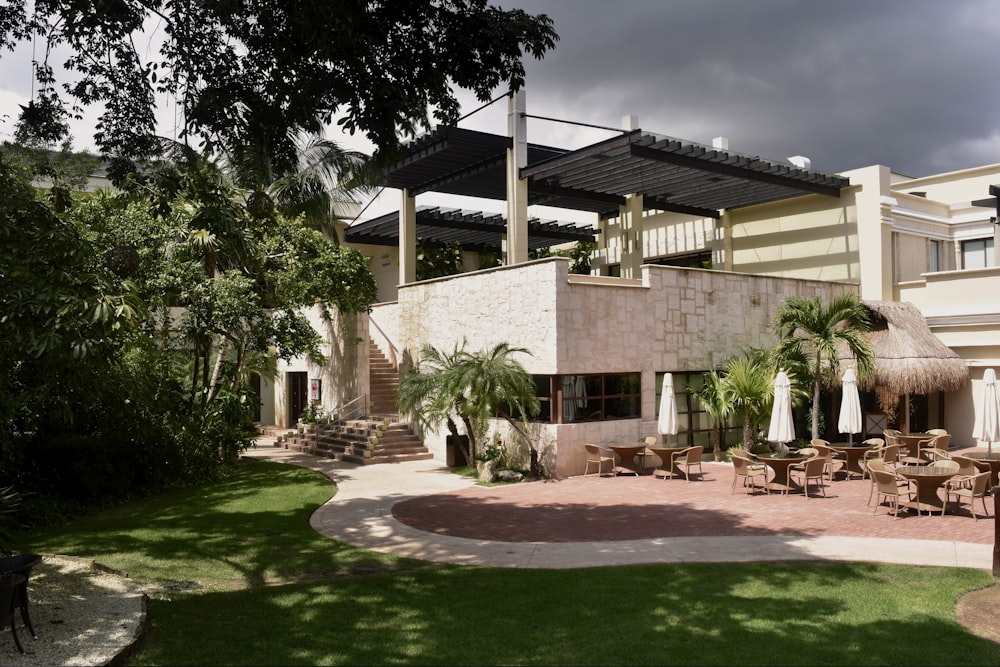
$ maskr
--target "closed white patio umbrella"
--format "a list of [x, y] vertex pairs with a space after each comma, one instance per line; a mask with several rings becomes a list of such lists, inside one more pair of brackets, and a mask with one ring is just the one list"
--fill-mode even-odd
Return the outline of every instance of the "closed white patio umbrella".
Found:
[[779, 371], [774, 382], [774, 398], [767, 440], [774, 443], [783, 444], [793, 441], [795, 437], [791, 401], [791, 387], [789, 379], [784, 371]]
[[849, 443], [853, 445], [853, 434], [862, 432], [862, 412], [855, 371], [853, 368], [848, 368], [842, 379], [842, 399], [838, 423], [838, 432], [849, 434]]
[[[671, 435], [676, 435], [679, 429], [675, 395], [671, 373], [665, 373], [663, 377], [657, 426], [658, 431], [662, 436]], [[666, 437], [662, 438], [666, 443]]]
[[993, 368], [989, 368], [984, 372], [983, 381], [983, 392], [982, 403], [976, 417], [973, 436], [982, 441], [988, 442], [988, 455], [992, 455], [992, 443], [1000, 438], [1000, 395], [998, 391], [996, 374]]

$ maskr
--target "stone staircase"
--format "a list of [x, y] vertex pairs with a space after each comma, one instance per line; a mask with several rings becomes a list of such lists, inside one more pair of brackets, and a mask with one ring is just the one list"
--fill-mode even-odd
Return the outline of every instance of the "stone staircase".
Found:
[[275, 438], [275, 445], [291, 450], [365, 465], [372, 464], [431, 459], [432, 455], [409, 425], [401, 422], [395, 407], [395, 398], [399, 380], [398, 371], [373, 341], [369, 340], [370, 366], [369, 370], [370, 388], [367, 417], [345, 420], [288, 431], [269, 427], [261, 427], [261, 434]]
[[276, 437], [276, 445], [291, 450], [363, 465], [432, 459], [431, 455], [421, 440], [407, 424], [372, 417], [367, 419], [357, 419], [317, 425], [297, 431], [290, 431]]
[[397, 418], [395, 399], [399, 381], [399, 373], [397, 368], [392, 364], [373, 340], [369, 339], [369, 382], [370, 386], [369, 401], [369, 414], [375, 416]]

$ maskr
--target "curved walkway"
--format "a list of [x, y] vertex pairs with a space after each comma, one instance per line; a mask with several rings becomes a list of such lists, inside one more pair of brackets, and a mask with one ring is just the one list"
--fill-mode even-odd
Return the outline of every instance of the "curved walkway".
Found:
[[[992, 534], [994, 520], [974, 522], [968, 516], [914, 517], [895, 522], [888, 516], [872, 517], [883, 527], [902, 524], [919, 527], [920, 534], [934, 532], [938, 539], [847, 534], [808, 534], [798, 530], [730, 535], [684, 535], [608, 541], [513, 541], [460, 537], [416, 528], [394, 518], [393, 508], [401, 503], [438, 494], [468, 494], [479, 488], [473, 480], [455, 475], [436, 461], [360, 466], [294, 452], [273, 446], [273, 439], [262, 438], [245, 456], [309, 467], [325, 474], [337, 485], [337, 494], [311, 516], [311, 525], [322, 534], [359, 547], [436, 562], [500, 567], [563, 568], [650, 563], [762, 561], [767, 560], [844, 560], [992, 569], [992, 540], [982, 536]], [[801, 511], [824, 500], [792, 496], [767, 498], [751, 497], [746, 500], [796, 502]], [[973, 541], [943, 538], [941, 529], [951, 524], [976, 535]], [[727, 488], [729, 479], [725, 464], [708, 464], [705, 471], [710, 479], [724, 474]], [[593, 495], [587, 502], [598, 506], [602, 499]], [[859, 523], [858, 518], [846, 517], [847, 526]], [[682, 480], [659, 483], [687, 485]], [[867, 492], [867, 482], [855, 487]], [[470, 513], [478, 503], [466, 504]], [[587, 482], [613, 481], [593, 478]]]

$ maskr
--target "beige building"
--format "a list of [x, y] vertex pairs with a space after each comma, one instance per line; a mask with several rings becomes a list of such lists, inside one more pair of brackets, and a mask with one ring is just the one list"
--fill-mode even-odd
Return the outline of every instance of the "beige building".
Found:
[[[345, 231], [345, 241], [368, 253], [381, 288], [372, 314], [351, 324], [359, 340], [371, 340], [393, 362], [405, 368], [425, 343], [449, 350], [464, 339], [471, 350], [506, 342], [532, 351], [521, 361], [536, 378], [544, 411], [532, 428], [548, 471], [562, 476], [584, 471], [583, 443], [614, 444], [655, 434], [659, 380], [664, 371], [673, 373], [681, 423], [680, 444], [709, 444], [708, 422], [685, 388], [744, 346], [770, 346], [769, 320], [781, 301], [790, 294], [828, 298], [852, 290], [868, 301], [911, 301], [923, 314], [931, 331], [969, 364], [971, 382], [957, 392], [912, 398], [911, 427], [947, 427], [956, 446], [975, 444], [971, 434], [983, 370], [1000, 364], [1000, 277], [996, 253], [996, 207], [985, 201], [1000, 178], [1000, 164], [914, 180], [877, 165], [835, 175], [728, 151], [724, 138], [709, 147], [626, 128], [620, 136], [573, 152], [528, 144], [515, 132], [506, 137], [442, 127], [415, 142], [390, 174], [390, 185], [401, 190], [400, 215], [354, 225]], [[323, 405], [335, 407], [367, 393], [368, 345], [347, 344], [331, 330], [332, 366], [318, 370], [303, 362], [286, 367], [261, 420], [271, 405], [275, 423], [290, 423], [288, 373], [323, 379]], [[593, 212], [594, 226], [583, 231], [597, 242], [590, 276], [570, 275], [565, 258], [526, 260], [529, 248], [571, 242], [579, 227], [528, 219], [528, 204], [560, 206]], [[417, 237], [459, 240], [467, 254], [466, 267], [474, 270], [478, 253], [499, 251], [507, 258], [506, 266], [416, 283], [414, 249]], [[493, 198], [507, 204], [504, 220], [417, 207], [416, 198], [427, 191]], [[445, 459], [444, 433], [423, 434], [435, 458]]]

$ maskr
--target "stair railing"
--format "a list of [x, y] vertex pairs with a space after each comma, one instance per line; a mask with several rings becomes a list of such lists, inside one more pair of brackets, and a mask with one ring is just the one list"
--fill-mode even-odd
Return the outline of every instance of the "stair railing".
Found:
[[354, 419], [360, 417], [366, 417], [368, 414], [368, 398], [367, 394], [363, 394], [342, 405], [334, 409], [334, 414], [338, 415], [340, 420], [345, 420]]

